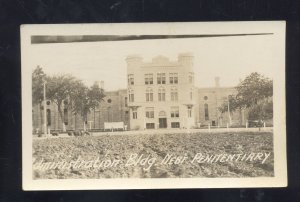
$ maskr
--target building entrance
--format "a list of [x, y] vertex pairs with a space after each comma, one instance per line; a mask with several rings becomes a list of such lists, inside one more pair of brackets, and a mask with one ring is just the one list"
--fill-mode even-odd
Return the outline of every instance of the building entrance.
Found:
[[159, 118], [159, 128], [167, 128], [167, 118]]

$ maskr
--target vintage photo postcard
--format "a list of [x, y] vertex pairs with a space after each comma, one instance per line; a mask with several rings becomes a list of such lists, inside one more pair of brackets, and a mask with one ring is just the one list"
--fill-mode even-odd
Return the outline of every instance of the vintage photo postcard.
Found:
[[96, 24], [21, 25], [22, 88], [22, 100], [23, 190], [129, 189], [210, 188], [239, 187], [287, 187], [285, 94], [285, 21], [263, 21], [256, 22], [158, 23]]

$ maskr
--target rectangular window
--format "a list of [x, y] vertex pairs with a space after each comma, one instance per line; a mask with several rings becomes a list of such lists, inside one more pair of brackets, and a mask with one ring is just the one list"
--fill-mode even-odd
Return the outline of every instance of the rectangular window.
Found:
[[146, 95], [146, 102], [149, 102], [153, 101], [153, 91], [151, 90], [147, 90]]
[[193, 83], [194, 81], [194, 73], [193, 72], [189, 72], [189, 83]]
[[165, 101], [165, 91], [159, 91], [158, 96], [158, 101]]
[[153, 74], [145, 74], [145, 85], [148, 85], [153, 84]]
[[154, 118], [154, 108], [150, 107], [152, 108], [148, 107], [150, 108], [146, 108], [145, 112], [146, 110], [146, 117], [149, 118]]
[[166, 84], [166, 78], [165, 73], [162, 73], [162, 84]]
[[174, 84], [178, 84], [178, 74], [176, 73], [174, 73]]
[[180, 128], [180, 122], [171, 122], [171, 128]]
[[172, 91], [171, 94], [171, 101], [178, 101], [178, 92], [176, 91]]
[[128, 74], [128, 85], [134, 85], [134, 75], [132, 74]]
[[169, 83], [172, 84], [174, 83], [173, 73], [170, 73], [169, 76]]
[[178, 118], [179, 116], [179, 107], [171, 107], [171, 117], [174, 118]]
[[169, 80], [170, 84], [178, 84], [178, 74], [176, 73], [170, 73], [169, 76]]
[[157, 84], [166, 84], [166, 77], [165, 73], [157, 73]]
[[133, 119], [137, 119], [137, 110], [134, 110], [132, 111]]
[[146, 129], [155, 129], [155, 124], [153, 123], [146, 123]]
[[125, 107], [128, 107], [128, 98], [127, 97], [123, 98], [125, 99]]
[[134, 102], [134, 95], [135, 94], [131, 93], [129, 95], [129, 102]]

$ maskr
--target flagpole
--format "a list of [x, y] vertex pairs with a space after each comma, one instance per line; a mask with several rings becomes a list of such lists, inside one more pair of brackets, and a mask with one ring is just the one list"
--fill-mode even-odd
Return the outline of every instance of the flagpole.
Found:
[[43, 85], [43, 89], [44, 103], [44, 133], [46, 137], [46, 134], [48, 134], [47, 129], [47, 122], [46, 117], [47, 119], [46, 112], [46, 81], [44, 81]]

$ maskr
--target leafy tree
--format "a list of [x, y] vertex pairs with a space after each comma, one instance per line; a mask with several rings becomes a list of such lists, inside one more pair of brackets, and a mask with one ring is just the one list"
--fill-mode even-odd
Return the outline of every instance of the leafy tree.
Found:
[[43, 70], [40, 66], [37, 66], [34, 70], [32, 74], [32, 103], [33, 105], [40, 104], [43, 100], [43, 86], [44, 82], [46, 79], [46, 75]]
[[72, 96], [73, 108], [74, 115], [75, 114], [80, 114], [84, 122], [84, 127], [85, 129], [85, 124], [87, 120], [87, 116], [91, 111], [91, 109], [95, 109], [100, 103], [103, 99], [105, 97], [103, 89], [102, 90], [96, 82], [91, 88], [90, 88], [80, 85], [77, 84], [77, 87], [75, 88], [77, 92], [74, 92], [74, 96]]
[[[249, 111], [249, 119], [257, 119], [264, 120], [268, 118], [272, 118], [273, 114], [273, 103], [269, 100], [273, 95], [273, 82], [269, 79], [256, 72], [253, 72], [242, 81], [240, 83], [236, 88], [238, 94], [229, 96], [230, 113], [237, 110], [248, 109]], [[219, 107], [219, 112], [223, 113], [228, 111], [228, 99]]]
[[103, 101], [104, 96], [105, 98], [104, 90], [101, 88], [100, 87], [98, 83], [96, 81], [91, 87], [89, 91], [89, 95], [88, 95], [91, 101], [91, 109], [92, 107], [94, 114], [93, 112], [94, 116], [94, 127], [95, 125], [95, 111], [96, 107], [98, 107], [99, 106], [101, 101]]
[[236, 97], [236, 95], [229, 95], [227, 98], [227, 100], [223, 102], [219, 108], [217, 109], [222, 113], [228, 112], [228, 101], [229, 103], [229, 111], [232, 112], [236, 110], [238, 108], [240, 108], [239, 103]]
[[59, 115], [62, 121], [63, 129], [65, 130], [64, 116], [63, 111], [63, 107], [68, 109], [71, 105], [70, 99], [70, 95], [72, 95], [75, 90], [76, 86], [73, 84], [80, 82], [74, 77], [70, 75], [56, 75], [49, 78], [47, 82], [47, 98], [49, 99], [57, 105], [58, 109]]
[[237, 93], [236, 97], [240, 106], [243, 108], [249, 108], [254, 106], [258, 104], [258, 102], [265, 100], [270, 97], [273, 96], [273, 83], [270, 79], [263, 76], [256, 72], [252, 73], [243, 80], [236, 88], [238, 93]]

